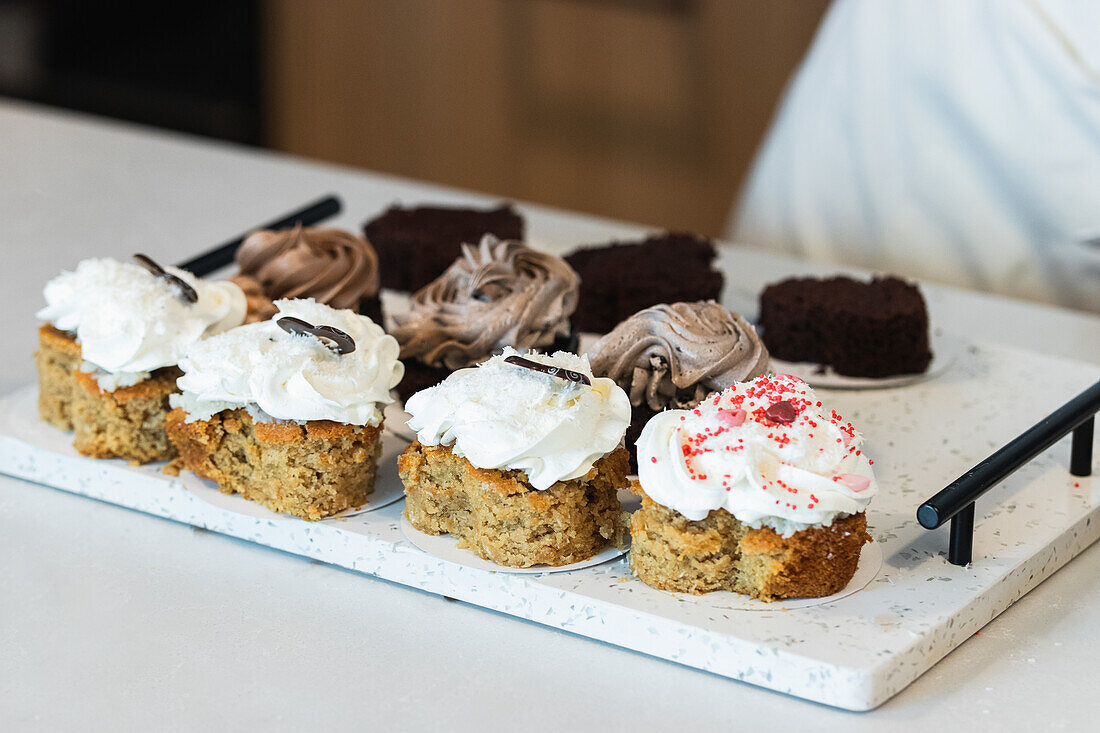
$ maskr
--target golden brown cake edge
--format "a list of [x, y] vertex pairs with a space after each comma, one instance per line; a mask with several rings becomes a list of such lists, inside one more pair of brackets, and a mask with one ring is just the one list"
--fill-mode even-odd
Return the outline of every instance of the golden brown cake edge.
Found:
[[558, 482], [544, 491], [531, 488], [523, 471], [477, 468], [445, 446], [425, 446], [415, 441], [399, 457], [398, 465], [406, 496], [405, 517], [414, 528], [428, 534], [452, 534], [462, 547], [489, 561], [510, 567], [561, 566], [589, 559], [609, 543], [625, 547], [626, 524], [616, 492], [627, 485], [628, 452], [621, 447], [603, 456], [583, 478]]
[[844, 588], [855, 574], [863, 544], [872, 540], [866, 529], [866, 514], [862, 513], [839, 517], [829, 526], [808, 528], [785, 538], [768, 527], [753, 529], [740, 522], [724, 509], [712, 510], [704, 520], [693, 521], [650, 499], [634, 481], [631, 490], [643, 496], [643, 506], [632, 515], [630, 565], [636, 576], [648, 585], [663, 590], [700, 594], [723, 590], [747, 594], [764, 601], [828, 596]]
[[38, 328], [39, 346], [34, 355], [38, 380], [38, 412], [42, 420], [63, 430], [69, 431], [73, 430], [72, 415], [72, 405], [76, 383], [73, 374], [80, 362], [80, 347], [72, 336], [47, 323]]
[[216, 482], [223, 493], [237, 493], [274, 511], [289, 514], [313, 521], [365, 504], [374, 487], [382, 441], [382, 426], [355, 426], [328, 421], [256, 423], [245, 410], [226, 410], [204, 420], [186, 421], [186, 413], [178, 407], [167, 416], [166, 427], [171, 440], [178, 447], [182, 466], [200, 476]]

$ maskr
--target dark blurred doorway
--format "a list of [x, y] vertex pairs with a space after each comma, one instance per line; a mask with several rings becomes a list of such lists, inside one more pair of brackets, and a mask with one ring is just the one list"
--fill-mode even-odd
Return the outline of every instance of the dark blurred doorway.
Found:
[[260, 5], [258, 1], [161, 3], [0, 0], [0, 94], [135, 122], [250, 144], [258, 144], [262, 141], [261, 99]]

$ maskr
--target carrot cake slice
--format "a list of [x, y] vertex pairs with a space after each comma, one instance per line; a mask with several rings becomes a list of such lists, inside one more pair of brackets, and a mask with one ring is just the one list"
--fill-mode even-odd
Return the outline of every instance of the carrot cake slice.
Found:
[[638, 441], [639, 475], [634, 488], [643, 498], [643, 507], [632, 515], [630, 566], [642, 581], [659, 589], [700, 594], [723, 589], [770, 601], [783, 598], [828, 596], [842, 589], [854, 576], [863, 544], [870, 541], [864, 511], [877, 488], [870, 461], [862, 452], [862, 436], [836, 412], [825, 408], [805, 382], [785, 374], [736, 384], [689, 410], [667, 410], [648, 421]]
[[164, 268], [138, 254], [138, 264], [106, 259], [87, 259], [48, 282], [43, 292], [48, 305], [36, 314], [48, 323], [40, 328], [36, 358], [39, 381], [39, 411], [42, 419], [60, 428], [74, 431], [74, 447], [84, 455], [100, 458], [118, 457], [137, 463], [171, 459], [176, 454], [163, 430], [169, 395], [176, 391], [177, 361], [194, 342], [243, 323], [247, 304], [242, 290], [230, 282], [205, 282], [178, 268]]
[[364, 504], [373, 489], [381, 445], [384, 406], [392, 401], [389, 391], [403, 376], [397, 342], [370, 319], [349, 310], [338, 310], [309, 299], [275, 301], [276, 313], [270, 320], [244, 325], [198, 343], [180, 360], [179, 394], [172, 396], [166, 432], [179, 452], [182, 466], [217, 483], [222, 493], [238, 493], [275, 511], [315, 520]]
[[593, 377], [586, 358], [563, 352], [552, 354], [520, 353], [508, 348], [477, 367], [458, 370], [438, 385], [415, 394], [405, 404], [418, 439], [399, 458], [399, 471], [407, 497], [404, 515], [413, 527], [428, 534], [452, 534], [460, 544], [485, 559], [513, 567], [569, 564], [591, 558], [610, 542], [623, 547], [626, 529], [616, 491], [627, 486], [628, 454], [621, 444], [631, 414], [627, 394], [610, 379]]

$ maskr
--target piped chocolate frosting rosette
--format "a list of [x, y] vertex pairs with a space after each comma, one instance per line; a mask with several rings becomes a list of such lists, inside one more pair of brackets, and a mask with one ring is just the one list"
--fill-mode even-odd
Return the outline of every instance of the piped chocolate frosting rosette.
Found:
[[377, 301], [379, 286], [378, 257], [371, 245], [363, 238], [341, 229], [298, 227], [280, 231], [259, 231], [249, 236], [242, 244], [236, 256], [240, 271], [233, 279], [247, 294], [249, 305], [249, 320], [267, 320], [277, 311], [271, 301], [279, 299], [311, 298], [337, 309], [358, 310], [380, 323]]
[[502, 241], [487, 234], [477, 247], [463, 244], [462, 255], [438, 278], [414, 294], [409, 312], [395, 317], [396, 325], [392, 332], [401, 346], [401, 359], [406, 362], [407, 375], [399, 390], [404, 398], [447, 377], [452, 371], [478, 364], [507, 346], [520, 350], [569, 350], [570, 318], [577, 305], [580, 278], [561, 258], [526, 247], [518, 241]]
[[694, 407], [710, 393], [721, 391], [738, 382], [748, 381], [769, 371], [769, 354], [750, 323], [714, 301], [701, 301], [692, 303], [662, 304], [642, 310], [621, 323], [588, 350], [593, 373], [611, 378], [629, 394], [633, 412], [627, 443], [633, 454], [635, 441], [648, 418], [665, 409], [682, 409]]

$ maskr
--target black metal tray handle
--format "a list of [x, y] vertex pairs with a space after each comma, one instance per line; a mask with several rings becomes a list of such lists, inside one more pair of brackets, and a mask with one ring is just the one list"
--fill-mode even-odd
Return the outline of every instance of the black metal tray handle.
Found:
[[275, 220], [257, 227], [251, 231], [195, 257], [182, 262], [177, 265], [180, 269], [186, 270], [198, 277], [203, 277], [233, 262], [235, 253], [248, 235], [257, 230], [278, 230], [290, 228], [300, 223], [305, 226], [310, 226], [340, 213], [342, 205], [337, 197], [331, 195], [313, 202], [298, 210], [287, 214]]
[[975, 501], [990, 489], [1072, 431], [1070, 471], [1075, 476], [1088, 476], [1091, 472], [1095, 415], [1100, 409], [1100, 380], [1015, 439], [978, 464], [916, 509], [918, 522], [928, 530], [936, 529], [951, 520], [948, 561], [956, 565], [968, 565], [972, 559]]

